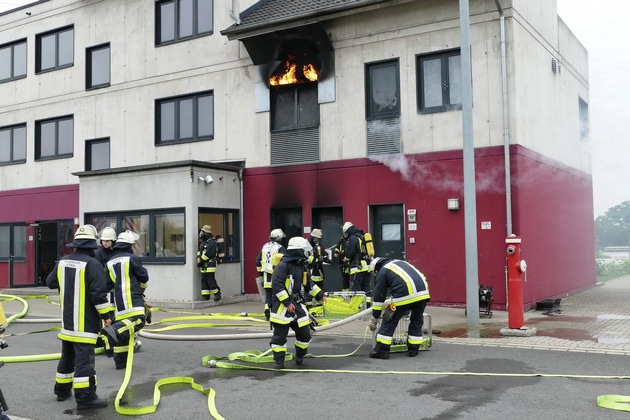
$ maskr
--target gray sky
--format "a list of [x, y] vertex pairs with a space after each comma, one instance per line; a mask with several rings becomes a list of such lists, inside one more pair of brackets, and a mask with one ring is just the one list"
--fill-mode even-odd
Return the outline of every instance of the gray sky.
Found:
[[[594, 211], [596, 217], [603, 214], [610, 208], [630, 199], [630, 137], [625, 129], [625, 124], [630, 122], [630, 105], [622, 102], [621, 98], [630, 98], [630, 26], [627, 22], [630, 15], [630, 0], [609, 0], [603, 3], [591, 0], [557, 0], [559, 14], [587, 49], [589, 53], [590, 91], [589, 109], [591, 146], [593, 154]], [[33, 0], [0, 0], [0, 12], [21, 5], [31, 3]]]

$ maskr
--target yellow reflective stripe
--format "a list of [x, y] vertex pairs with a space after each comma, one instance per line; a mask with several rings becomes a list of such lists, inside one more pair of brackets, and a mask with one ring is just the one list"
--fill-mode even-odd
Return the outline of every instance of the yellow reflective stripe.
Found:
[[394, 263], [392, 263], [385, 265], [385, 269], [386, 268], [392, 271], [396, 274], [406, 283], [407, 289], [407, 295], [412, 295], [416, 293], [416, 289], [415, 284], [413, 280], [409, 274], [404, 271]]
[[392, 337], [390, 336], [386, 336], [379, 334], [377, 334], [376, 341], [383, 344], [390, 345], [391, 345], [392, 341]]
[[76, 377], [78, 378], [74, 378], [73, 387], [73, 388], [78, 389], [82, 389], [89, 388], [90, 384], [89, 377]]
[[408, 336], [407, 342], [409, 343], [407, 344], [421, 344], [424, 340], [423, 336]]

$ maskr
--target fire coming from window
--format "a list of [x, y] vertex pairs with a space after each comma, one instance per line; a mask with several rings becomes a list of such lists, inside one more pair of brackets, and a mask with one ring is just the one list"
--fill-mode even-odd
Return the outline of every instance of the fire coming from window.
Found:
[[274, 73], [269, 79], [269, 83], [273, 86], [293, 84], [309, 82], [314, 82], [318, 80], [318, 74], [314, 64], [307, 62], [307, 58], [298, 59], [290, 55], [287, 60], [282, 64], [280, 64]]

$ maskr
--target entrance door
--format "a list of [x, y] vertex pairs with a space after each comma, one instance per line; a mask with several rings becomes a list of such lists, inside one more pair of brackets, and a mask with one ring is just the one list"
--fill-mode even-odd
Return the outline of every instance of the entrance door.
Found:
[[34, 227], [22, 225], [14, 225], [11, 230], [10, 243], [9, 268], [9, 287], [29, 286], [33, 286], [35, 277], [32, 263], [34, 254]]
[[60, 221], [43, 221], [38, 223], [37, 230], [36, 252], [35, 265], [37, 281], [37, 285], [45, 285], [45, 281], [46, 277], [60, 258], [73, 252], [66, 245], [73, 241], [74, 225], [74, 220], [62, 220]]
[[[323, 248], [332, 250], [336, 245], [341, 237], [342, 233], [343, 215], [343, 207], [331, 207], [329, 208], [316, 208], [312, 209], [312, 224], [311, 228], [318, 228], [322, 230], [322, 244]], [[337, 259], [333, 259], [333, 264], [329, 265], [324, 265], [324, 287], [325, 291], [339, 291], [343, 288], [339, 263]]]
[[370, 206], [371, 233], [372, 233], [376, 256], [392, 259], [405, 259], [404, 218], [404, 211], [402, 203], [392, 205], [380, 205]]

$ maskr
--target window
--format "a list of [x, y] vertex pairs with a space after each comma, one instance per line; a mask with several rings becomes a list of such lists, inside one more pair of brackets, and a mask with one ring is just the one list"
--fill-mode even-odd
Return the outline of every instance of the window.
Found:
[[205, 92], [199, 94], [174, 98], [164, 99], [156, 101], [156, 145], [160, 145], [207, 140], [213, 139], [214, 131], [214, 113], [213, 92]]
[[581, 141], [588, 141], [590, 133], [589, 120], [589, 114], [588, 103], [581, 98], [579, 98], [579, 116], [580, 138]]
[[461, 72], [460, 50], [455, 50], [436, 54], [420, 55], [416, 57], [418, 112], [425, 113], [441, 112], [458, 109], [461, 109], [462, 99]]
[[0, 128], [0, 165], [20, 163], [26, 162], [26, 125], [24, 124]]
[[184, 209], [164, 209], [160, 210], [131, 212], [111, 214], [92, 214], [86, 215], [87, 222], [95, 226], [99, 232], [106, 227], [112, 227], [119, 233], [125, 230], [129, 230], [139, 235], [139, 239], [135, 243], [132, 248], [135, 255], [141, 257], [143, 261], [154, 262], [184, 263], [186, 254], [185, 229], [185, 216]]
[[366, 117], [368, 120], [395, 117], [400, 115], [400, 93], [399, 70], [399, 64], [398, 60], [385, 61], [387, 62], [371, 63], [366, 65]]
[[26, 40], [22, 40], [13, 43], [0, 46], [0, 83], [21, 78], [26, 77], [27, 55], [27, 44]]
[[272, 125], [272, 130], [283, 130], [300, 128], [315, 127], [319, 126], [319, 115], [318, 92], [316, 83], [303, 83], [273, 88], [271, 97]]
[[213, 33], [213, 0], [165, 0], [156, 2], [156, 17], [157, 21], [156, 26], [156, 44], [160, 45], [201, 36], [210, 35]]
[[367, 154], [372, 155], [394, 154], [401, 153], [400, 101], [400, 90], [399, 63], [398, 59], [365, 64], [366, 112]]
[[42, 34], [36, 36], [36, 72], [43, 72], [72, 66], [74, 53], [74, 30], [72, 26]]
[[287, 240], [296, 236], [303, 236], [302, 208], [293, 208], [275, 209], [273, 208], [270, 210], [271, 220], [270, 220], [272, 228], [280, 228], [285, 232]]
[[103, 139], [86, 140], [85, 167], [85, 171], [90, 171], [110, 168], [110, 138], [101, 138]]
[[86, 71], [86, 89], [105, 87], [110, 86], [110, 45], [108, 44], [86, 49], [86, 58], [87, 62]]
[[239, 214], [237, 210], [208, 209], [204, 209], [199, 212], [198, 225], [199, 230], [204, 225], [211, 225], [213, 236], [223, 238], [226, 250], [223, 262], [235, 262], [240, 260], [240, 243], [239, 239], [240, 235], [238, 220], [239, 222]]
[[8, 261], [12, 256], [14, 260], [21, 261], [25, 261], [26, 257], [26, 226], [22, 225], [0, 225], [0, 261]]
[[67, 116], [48, 120], [36, 121], [35, 157], [36, 160], [53, 159], [58, 158], [73, 157], [73, 116]]

